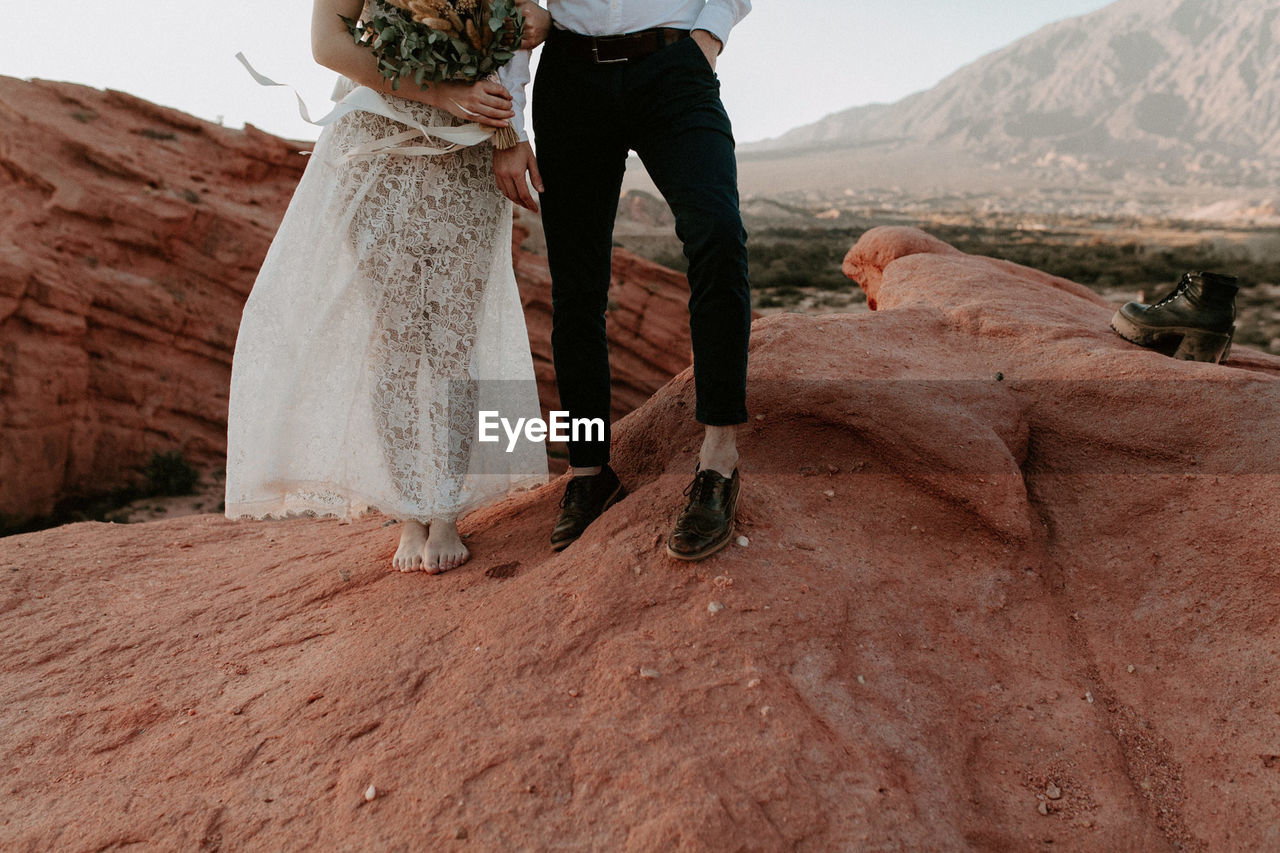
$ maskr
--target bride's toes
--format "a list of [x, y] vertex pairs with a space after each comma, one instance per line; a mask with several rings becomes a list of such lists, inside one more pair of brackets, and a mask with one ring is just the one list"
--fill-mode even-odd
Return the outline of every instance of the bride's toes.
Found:
[[453, 563], [451, 567], [455, 569], [463, 565], [469, 560], [470, 554], [469, 550], [464, 546], [461, 547], [461, 552], [455, 555]]
[[422, 523], [411, 520], [404, 522], [401, 539], [397, 550], [393, 558], [393, 567], [400, 572], [410, 572], [422, 570], [424, 566], [424, 548], [427, 539], [426, 528]]
[[469, 551], [462, 542], [455, 523], [444, 521], [442, 522], [433, 522], [431, 526], [431, 535], [426, 544], [425, 559], [425, 567], [428, 572], [434, 574], [452, 570], [464, 564], [470, 557]]
[[403, 556], [397, 555], [393, 560], [393, 567], [399, 571], [404, 573], [420, 570], [423, 566], [423, 562], [420, 556]]
[[423, 567], [423, 558], [420, 550], [406, 549], [402, 547], [397, 552], [393, 560], [393, 567], [400, 572], [409, 572], [421, 570]]

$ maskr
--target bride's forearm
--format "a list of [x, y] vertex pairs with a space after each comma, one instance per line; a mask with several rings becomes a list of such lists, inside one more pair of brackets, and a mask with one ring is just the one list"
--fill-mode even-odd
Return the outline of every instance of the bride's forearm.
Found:
[[411, 78], [401, 78], [398, 89], [393, 89], [392, 80], [381, 76], [376, 59], [371, 52], [355, 44], [350, 36], [344, 32], [343, 37], [345, 43], [326, 43], [322, 45], [314, 45], [313, 53], [318, 63], [344, 76], [358, 84], [386, 94], [390, 94], [435, 106], [437, 93], [434, 88], [423, 89]]
[[435, 88], [422, 89], [413, 79], [401, 79], [399, 89], [393, 89], [391, 80], [381, 75], [376, 58], [371, 51], [355, 43], [341, 16], [359, 19], [363, 6], [362, 0], [315, 0], [311, 34], [313, 58], [320, 64], [344, 76], [358, 84], [382, 93], [391, 94], [438, 107]]
[[382, 93], [392, 94], [442, 109], [459, 118], [502, 129], [515, 115], [510, 94], [497, 82], [483, 80], [475, 83], [455, 82], [436, 83], [425, 90], [410, 78], [401, 78], [399, 89], [393, 89], [392, 82], [380, 75], [377, 57], [372, 52], [354, 41], [343, 18], [357, 19], [363, 11], [363, 0], [315, 0], [312, 24], [312, 43], [313, 55], [317, 62], [341, 74], [358, 84]]

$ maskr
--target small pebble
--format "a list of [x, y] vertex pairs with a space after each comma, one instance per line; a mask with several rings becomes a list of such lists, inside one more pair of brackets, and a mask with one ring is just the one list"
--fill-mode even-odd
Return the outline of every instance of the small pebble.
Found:
[[860, 685], [865, 685], [866, 683], [865, 679], [863, 675], [858, 675], [857, 680]]
[[766, 717], [770, 715], [772, 710], [770, 706], [764, 706], [760, 709], [760, 713], [762, 717]]
[[738, 546], [745, 548], [749, 546], [749, 539], [745, 536], [739, 536], [736, 541]]
[[376, 798], [378, 793], [376, 787], [371, 784], [366, 789], [364, 792], [364, 798], [366, 802], [371, 802]]
[[725, 609], [724, 605], [720, 602], [716, 601], [712, 601], [707, 606], [708, 613], [717, 614]]
[[830, 489], [823, 492], [826, 497], [831, 498], [835, 498], [835, 491]]
[[1131, 664], [1127, 666], [1127, 672], [1130, 673], [1134, 673], [1135, 671], [1135, 666]]
[[1086, 701], [1090, 704], [1094, 704], [1094, 699], [1090, 691], [1086, 691], [1085, 696]]
[[640, 676], [646, 679], [657, 679], [661, 674], [658, 670], [650, 668], [641, 668], [639, 672]]
[[461, 827], [456, 830], [455, 836], [455, 840], [466, 840], [469, 836], [467, 829], [465, 827]]
[[754, 688], [758, 687], [761, 683], [761, 679], [757, 678], [753, 678], [747, 682], [747, 688]]
[[1037, 811], [1043, 816], [1048, 816], [1049, 812], [1048, 806], [1046, 802], [1040, 801], [1037, 807]]
[[997, 372], [995, 376], [996, 382], [1000, 382], [1004, 380], [1004, 376], [1002, 372]]
[[765, 415], [763, 414], [758, 414], [754, 417], [757, 421], [761, 421], [765, 420]]
[[576, 689], [572, 689], [568, 691], [568, 696], [576, 698], [580, 696], [580, 692]]
[[1046, 794], [1050, 800], [1057, 800], [1061, 798], [1062, 792], [1060, 788], [1051, 782], [1046, 789]]

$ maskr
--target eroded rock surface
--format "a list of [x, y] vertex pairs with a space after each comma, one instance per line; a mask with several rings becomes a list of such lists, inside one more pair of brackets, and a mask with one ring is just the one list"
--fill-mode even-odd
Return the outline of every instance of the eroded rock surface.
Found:
[[390, 572], [396, 534], [379, 520], [233, 523], [211, 515], [128, 527], [85, 524], [0, 541], [0, 642], [6, 650], [0, 684], [0, 847], [95, 849], [140, 841], [163, 847], [446, 846], [462, 838], [484, 849], [941, 849], [1199, 850], [1275, 848], [1280, 776], [1275, 739], [1280, 481], [1275, 470], [1280, 360], [1239, 348], [1227, 366], [1175, 362], [1121, 341], [1106, 328], [1111, 309], [1067, 281], [938, 246], [916, 232], [872, 231], [848, 261], [874, 286], [879, 311], [858, 316], [781, 316], [756, 323], [751, 366], [752, 421], [743, 433], [742, 545], [698, 565], [673, 564], [661, 549], [693, 467], [698, 437], [687, 370], [619, 424], [614, 462], [632, 493], [560, 555], [544, 544], [560, 492], [556, 483], [466, 518], [474, 562], [441, 578]]

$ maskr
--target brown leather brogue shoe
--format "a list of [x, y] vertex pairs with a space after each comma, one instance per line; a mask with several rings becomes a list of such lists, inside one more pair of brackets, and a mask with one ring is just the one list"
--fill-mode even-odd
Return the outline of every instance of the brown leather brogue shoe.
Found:
[[736, 468], [729, 479], [712, 470], [700, 470], [684, 493], [690, 501], [678, 518], [667, 544], [667, 554], [677, 559], [688, 561], [701, 560], [727, 546], [733, 536], [740, 481]]

